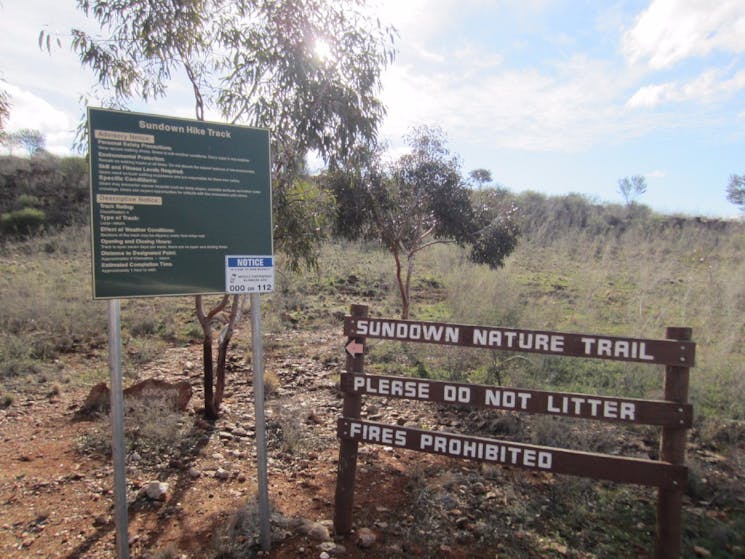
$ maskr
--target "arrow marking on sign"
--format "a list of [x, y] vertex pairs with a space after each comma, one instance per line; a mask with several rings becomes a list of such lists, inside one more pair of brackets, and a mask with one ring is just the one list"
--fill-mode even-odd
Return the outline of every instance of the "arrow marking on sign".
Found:
[[344, 347], [347, 353], [354, 358], [364, 353], [364, 344], [360, 343], [353, 339], [348, 342], [348, 344]]

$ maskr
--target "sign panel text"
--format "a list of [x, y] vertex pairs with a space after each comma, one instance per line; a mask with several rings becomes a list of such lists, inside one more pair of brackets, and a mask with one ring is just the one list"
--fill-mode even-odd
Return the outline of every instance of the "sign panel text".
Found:
[[451, 324], [370, 318], [359, 319], [345, 317], [344, 335], [403, 341], [420, 342], [500, 350], [625, 361], [693, 367], [695, 357], [695, 346], [692, 342], [604, 336], [585, 334]]
[[443, 403], [460, 404], [511, 411], [593, 419], [617, 422], [691, 427], [692, 421], [692, 405], [664, 401], [598, 396], [574, 393], [553, 392], [461, 383], [379, 375], [343, 373], [341, 377], [341, 389], [347, 393], [413, 399]]

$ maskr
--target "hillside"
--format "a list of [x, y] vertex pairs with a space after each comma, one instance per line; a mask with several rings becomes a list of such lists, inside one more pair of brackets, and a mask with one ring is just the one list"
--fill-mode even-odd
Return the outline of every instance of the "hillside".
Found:
[[[344, 557], [640, 557], [653, 547], [655, 493], [651, 489], [496, 467], [375, 446], [361, 446], [354, 519], [357, 528], [369, 528], [377, 537], [370, 547], [360, 547], [354, 537], [327, 540], [328, 520], [332, 518], [338, 442], [334, 433], [342, 402], [338, 384], [344, 361], [341, 318], [353, 303], [369, 304], [373, 316], [397, 317], [398, 305], [390, 258], [372, 245], [330, 243], [321, 249], [319, 271], [295, 274], [281, 269], [277, 291], [264, 299], [269, 438], [269, 472], [276, 541], [270, 557], [319, 557], [321, 553]], [[622, 220], [623, 226], [591, 228], [594, 219], [549, 234], [534, 226], [501, 271], [469, 265], [460, 250], [445, 246], [423, 254], [417, 268], [412, 314], [414, 319], [661, 338], [667, 326], [691, 326], [697, 347], [697, 365], [690, 373], [696, 427], [689, 434], [689, 485], [684, 504], [684, 557], [732, 557], [745, 555], [745, 374], [744, 286], [736, 278], [745, 277], [745, 236], [740, 225], [715, 226], [701, 221]], [[93, 385], [108, 378], [104, 304], [91, 302], [86, 230], [73, 228], [51, 236], [4, 244], [0, 264], [0, 435], [6, 450], [0, 458], [0, 552], [3, 557], [110, 557], [113, 543], [110, 461], [105, 419], [76, 420], [75, 413]], [[256, 555], [255, 475], [249, 327], [245, 319], [231, 348], [228, 392], [222, 417], [212, 425], [200, 419], [199, 333], [189, 297], [123, 301], [125, 386], [147, 377], [189, 381], [195, 391], [186, 413], [172, 413], [155, 406], [132, 410], [128, 420], [128, 472], [133, 557], [243, 557]], [[474, 351], [454, 348], [408, 347], [392, 342], [371, 343], [366, 364], [370, 372], [633, 397], [659, 397], [662, 372], [622, 363]], [[658, 430], [432, 405], [368, 397], [362, 416], [379, 422], [465, 432], [514, 441], [648, 457], [657, 456]], [[170, 484], [164, 501], [151, 501], [138, 495], [152, 479]]]

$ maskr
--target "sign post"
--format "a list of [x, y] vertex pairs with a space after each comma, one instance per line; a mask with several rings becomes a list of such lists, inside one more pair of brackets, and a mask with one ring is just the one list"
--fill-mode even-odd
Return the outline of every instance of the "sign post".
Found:
[[[684, 489], [683, 484], [677, 484], [672, 487], [662, 487], [658, 490], [657, 511], [657, 533], [655, 545], [655, 557], [663, 559], [672, 559], [680, 556], [681, 544], [681, 512]], [[660, 444], [660, 459], [676, 465], [683, 465], [685, 461], [687, 426], [682, 424], [663, 426]], [[690, 371], [688, 367], [678, 366], [667, 366], [665, 370], [664, 387], [664, 398], [683, 407], [688, 400], [689, 379]], [[666, 338], [684, 343], [690, 342], [692, 335], [691, 328], [668, 328]]]
[[118, 559], [129, 558], [123, 420], [123, 399], [121, 365], [120, 298], [210, 294], [217, 293], [252, 295], [257, 434], [262, 549], [270, 549], [263, 398], [263, 366], [259, 294], [274, 290], [274, 266], [272, 237], [269, 132], [263, 129], [138, 113], [88, 108], [93, 299], [109, 299], [109, 328], [113, 459]]
[[109, 330], [109, 365], [111, 389], [110, 394], [110, 401], [112, 428], [112, 454], [115, 504], [114, 511], [117, 558], [122, 559], [129, 559], [128, 515], [127, 504], [124, 435], [124, 420], [121, 355], [120, 301], [116, 299], [111, 299], [108, 306]]
[[[337, 533], [343, 534], [350, 533], [352, 526], [352, 512], [358, 450], [358, 441], [352, 438], [345, 438], [340, 441], [340, 446], [335, 503], [334, 527]], [[349, 338], [347, 347], [346, 370], [350, 372], [364, 374], [364, 338]], [[361, 396], [350, 391], [344, 391], [343, 414], [345, 418], [359, 419], [361, 412]], [[368, 315], [368, 306], [354, 305], [351, 308], [351, 315], [353, 319], [359, 318], [364, 320]]]
[[[691, 328], [669, 328], [664, 340], [413, 321], [368, 317], [367, 306], [353, 305], [349, 316], [345, 318], [347, 366], [340, 383], [344, 395], [343, 416], [338, 419], [337, 432], [340, 444], [334, 524], [337, 534], [350, 533], [358, 443], [362, 442], [557, 474], [566, 474], [658, 488], [655, 559], [671, 559], [680, 555], [682, 497], [689, 476], [685, 463], [686, 434], [692, 423], [692, 407], [688, 402], [689, 369], [695, 362], [695, 345], [691, 340]], [[369, 338], [495, 349], [643, 363], [665, 366], [664, 401], [482, 385], [385, 375], [368, 375], [363, 372], [364, 341]], [[662, 426], [660, 461], [569, 450], [447, 432], [426, 430], [360, 420], [361, 395], [399, 398], [527, 413], [534, 413], [620, 423]]]
[[269, 520], [269, 505], [267, 464], [266, 431], [264, 404], [264, 377], [262, 331], [260, 296], [257, 292], [250, 295], [250, 303], [252, 323], [252, 340], [254, 377], [253, 381], [255, 401], [255, 424], [257, 455], [258, 499], [260, 527], [260, 542], [262, 550], [267, 551], [271, 548], [271, 530]]

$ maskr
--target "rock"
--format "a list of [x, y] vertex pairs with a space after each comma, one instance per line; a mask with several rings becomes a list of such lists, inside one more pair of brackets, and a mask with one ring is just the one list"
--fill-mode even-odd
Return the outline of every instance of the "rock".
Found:
[[324, 551], [319, 555], [319, 559], [330, 559], [330, 554]]
[[298, 527], [298, 532], [311, 538], [318, 541], [326, 541], [330, 540], [330, 534], [328, 528], [319, 522], [315, 522], [305, 519], [303, 519]]
[[320, 541], [325, 541], [329, 539], [330, 535], [328, 529], [320, 523], [314, 523], [310, 531], [308, 532], [308, 536], [312, 539]]
[[356, 542], [358, 546], [364, 549], [370, 548], [376, 543], [377, 537], [375, 533], [368, 528], [364, 527], [358, 530], [356, 537]]
[[167, 483], [155, 481], [144, 484], [142, 492], [148, 499], [155, 501], [161, 501], [165, 500], [169, 487]]
[[171, 383], [157, 379], [147, 379], [124, 390], [124, 396], [125, 400], [129, 398], [141, 398], [145, 399], [154, 398], [162, 398], [169, 402], [173, 409], [177, 411], [183, 411], [185, 410], [192, 395], [192, 389], [190, 383], [186, 381]]
[[189, 477], [193, 479], [198, 479], [201, 475], [201, 471], [194, 467], [191, 467], [188, 472]]
[[[157, 379], [147, 379], [124, 390], [123, 394], [125, 401], [133, 399], [149, 399], [162, 398], [169, 403], [174, 410], [179, 411], [185, 410], [192, 395], [192, 389], [190, 383], [186, 381], [171, 383]], [[76, 413], [79, 416], [85, 416], [97, 413], [107, 413], [110, 407], [110, 391], [106, 383], [102, 382], [92, 387], [87, 397]]]
[[102, 382], [92, 387], [87, 397], [76, 413], [78, 415], [84, 416], [106, 411], [109, 409], [110, 401], [110, 393], [106, 383]]
[[221, 480], [228, 480], [231, 476], [230, 472], [222, 468], [218, 467], [214, 474], [214, 478]]

